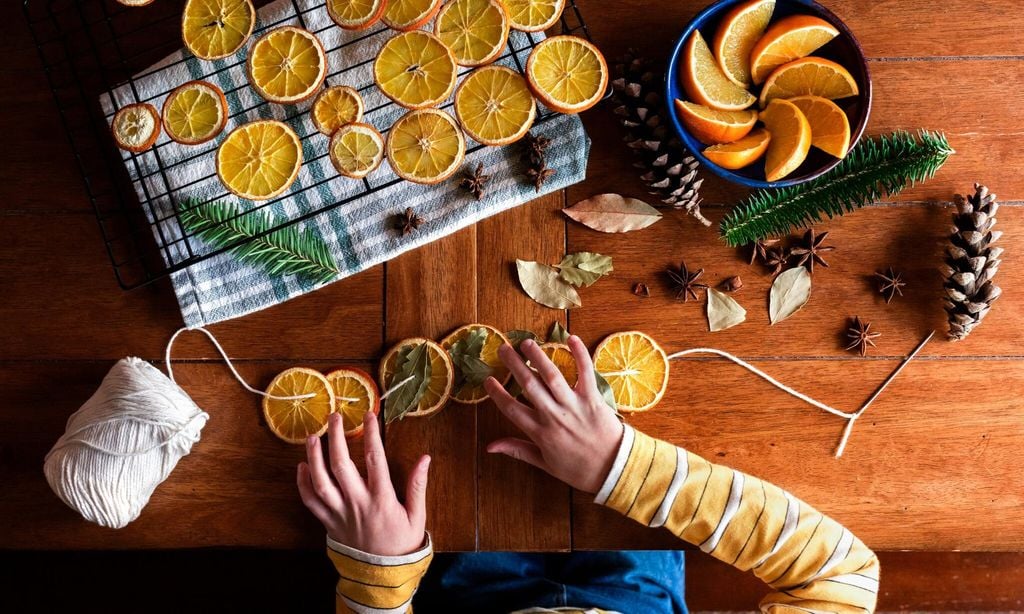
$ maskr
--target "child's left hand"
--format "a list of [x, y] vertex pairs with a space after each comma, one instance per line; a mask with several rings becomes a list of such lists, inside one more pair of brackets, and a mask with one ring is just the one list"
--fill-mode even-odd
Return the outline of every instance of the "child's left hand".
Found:
[[390, 476], [376, 415], [368, 411], [364, 421], [364, 443], [367, 478], [363, 479], [350, 457], [340, 414], [331, 414], [329, 421], [329, 442], [330, 470], [326, 467], [320, 439], [314, 436], [307, 438], [307, 463], [299, 463], [297, 475], [298, 487], [303, 503], [323, 524], [330, 538], [347, 546], [375, 555], [392, 556], [409, 554], [423, 547], [425, 539], [425, 500], [430, 456], [422, 456], [410, 474], [404, 505], [398, 501]]

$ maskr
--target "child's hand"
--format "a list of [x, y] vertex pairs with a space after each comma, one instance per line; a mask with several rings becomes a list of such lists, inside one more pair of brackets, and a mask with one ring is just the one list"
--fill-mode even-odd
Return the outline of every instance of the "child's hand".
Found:
[[575, 388], [571, 388], [561, 373], [532, 340], [526, 340], [519, 347], [537, 373], [527, 366], [511, 346], [506, 345], [499, 349], [500, 358], [512, 373], [532, 407], [514, 400], [493, 376], [485, 381], [485, 389], [503, 413], [531, 439], [506, 438], [488, 444], [488, 452], [505, 454], [536, 466], [582, 492], [597, 493], [610, 470], [622, 438], [623, 426], [605, 402], [597, 387], [593, 365], [587, 349], [578, 337], [572, 335], [567, 341], [576, 361], [579, 376]]
[[425, 499], [430, 456], [422, 456], [410, 474], [404, 505], [398, 501], [391, 480], [376, 415], [368, 411], [364, 420], [366, 481], [350, 458], [340, 413], [331, 414], [329, 421], [329, 442], [330, 470], [326, 467], [319, 437], [312, 436], [306, 441], [308, 463], [299, 463], [297, 475], [298, 487], [303, 503], [323, 524], [330, 538], [340, 543], [371, 554], [390, 556], [409, 554], [423, 547], [425, 536]]

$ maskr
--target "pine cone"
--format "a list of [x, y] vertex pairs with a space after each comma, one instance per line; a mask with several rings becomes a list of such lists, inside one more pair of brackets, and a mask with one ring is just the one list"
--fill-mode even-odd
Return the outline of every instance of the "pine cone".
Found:
[[698, 162], [671, 131], [662, 94], [664, 71], [654, 67], [651, 62], [636, 55], [631, 49], [613, 65], [612, 98], [613, 112], [627, 131], [626, 142], [637, 158], [634, 166], [644, 171], [640, 177], [651, 193], [657, 195], [663, 205], [685, 210], [707, 226], [712, 223], [701, 215], [699, 189], [703, 180], [698, 175]]
[[987, 314], [992, 304], [1001, 294], [1000, 288], [991, 282], [998, 269], [1003, 248], [991, 246], [1001, 237], [1001, 231], [991, 231], [996, 222], [995, 214], [999, 208], [995, 195], [990, 193], [986, 187], [976, 183], [974, 195], [967, 197], [957, 194], [954, 200], [958, 211], [953, 217], [954, 225], [951, 236], [951, 244], [947, 249], [943, 273], [946, 278], [944, 285], [945, 295], [944, 301], [949, 323], [949, 338], [954, 341], [965, 339]]

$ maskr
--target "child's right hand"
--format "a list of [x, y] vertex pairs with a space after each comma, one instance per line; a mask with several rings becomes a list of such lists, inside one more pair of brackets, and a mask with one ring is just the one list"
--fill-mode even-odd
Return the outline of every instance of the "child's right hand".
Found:
[[527, 435], [530, 439], [508, 438], [496, 440], [487, 446], [487, 452], [504, 454], [534, 465], [582, 492], [596, 493], [600, 489], [612, 465], [620, 444], [624, 427], [605, 402], [597, 387], [594, 368], [587, 348], [577, 336], [571, 336], [567, 342], [575, 359], [579, 376], [575, 388], [571, 387], [557, 368], [531, 339], [525, 341], [519, 346], [536, 372], [531, 369], [511, 346], [505, 345], [499, 349], [499, 356], [515, 378], [532, 407], [515, 400], [493, 376], [484, 381], [486, 390], [501, 412]]

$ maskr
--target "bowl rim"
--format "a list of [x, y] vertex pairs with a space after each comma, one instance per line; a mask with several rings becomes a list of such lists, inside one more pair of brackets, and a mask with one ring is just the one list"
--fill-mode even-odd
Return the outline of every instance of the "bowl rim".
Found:
[[[817, 178], [839, 165], [844, 160], [836, 158], [806, 176], [771, 182], [744, 176], [719, 166], [708, 159], [703, 153], [704, 145], [695, 139], [683, 125], [675, 108], [672, 84], [673, 75], [678, 75], [678, 69], [685, 45], [689, 37], [716, 13], [743, 0], [717, 0], [696, 14], [687, 24], [678, 38], [669, 57], [664, 84], [665, 105], [673, 128], [688, 150], [704, 166], [723, 179], [752, 188], [781, 188], [802, 184]], [[869, 64], [860, 43], [845, 22], [829, 9], [814, 0], [776, 0], [777, 4], [787, 2], [805, 7], [835, 26], [841, 34], [849, 39], [856, 51], [865, 77], [859, 96], [865, 109], [862, 120], [852, 128], [850, 151], [858, 144], [864, 133], [870, 118], [873, 99], [873, 86]]]

